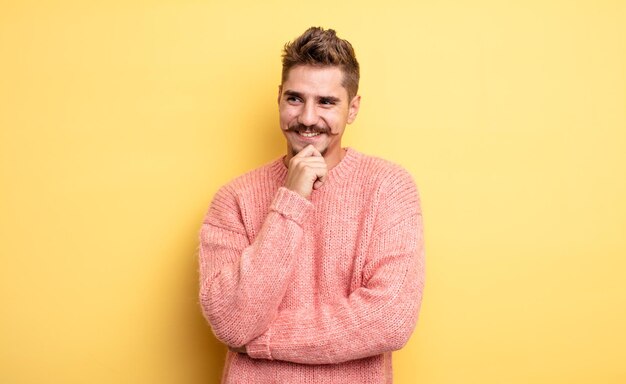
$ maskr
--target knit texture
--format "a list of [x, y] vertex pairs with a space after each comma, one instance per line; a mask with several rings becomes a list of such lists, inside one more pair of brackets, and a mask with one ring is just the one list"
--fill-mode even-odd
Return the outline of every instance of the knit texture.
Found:
[[245, 347], [247, 354], [228, 351], [222, 383], [324, 383], [379, 384], [392, 382], [391, 352], [404, 346], [414, 329], [421, 301], [424, 281], [424, 253], [421, 209], [417, 189], [410, 175], [401, 166], [348, 149], [342, 161], [329, 171], [326, 182], [307, 199], [283, 187], [288, 171], [281, 158], [233, 180], [218, 191], [204, 219], [200, 233], [200, 306], [216, 337], [230, 347]]

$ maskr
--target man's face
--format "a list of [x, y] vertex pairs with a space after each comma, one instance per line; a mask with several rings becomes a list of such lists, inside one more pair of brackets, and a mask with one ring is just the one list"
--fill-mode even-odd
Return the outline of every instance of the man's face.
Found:
[[289, 159], [311, 143], [328, 160], [334, 163], [340, 161], [342, 157], [341, 140], [346, 124], [352, 123], [356, 117], [359, 108], [360, 96], [356, 96], [349, 100], [347, 91], [342, 84], [343, 76], [342, 70], [338, 67], [320, 67], [302, 65], [291, 68], [285, 81], [279, 88], [279, 103], [280, 127], [287, 140]]

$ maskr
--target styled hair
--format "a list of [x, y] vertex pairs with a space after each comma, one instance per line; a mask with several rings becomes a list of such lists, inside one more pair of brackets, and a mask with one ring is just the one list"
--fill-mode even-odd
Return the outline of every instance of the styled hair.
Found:
[[285, 44], [282, 56], [282, 83], [286, 81], [290, 70], [294, 67], [300, 65], [308, 65], [322, 67], [337, 66], [343, 71], [343, 77], [342, 86], [347, 90], [350, 101], [357, 93], [360, 75], [359, 70], [359, 64], [356, 58], [354, 50], [351, 44], [346, 40], [341, 39], [337, 37], [336, 32], [332, 29], [325, 30], [320, 27], [311, 27], [293, 41]]

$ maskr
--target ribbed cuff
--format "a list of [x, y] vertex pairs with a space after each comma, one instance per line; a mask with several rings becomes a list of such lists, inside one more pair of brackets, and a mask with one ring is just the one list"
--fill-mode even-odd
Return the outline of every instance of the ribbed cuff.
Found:
[[307, 199], [295, 192], [284, 187], [280, 187], [275, 195], [274, 200], [271, 206], [271, 209], [292, 220], [302, 226], [307, 216], [311, 215], [313, 208], [313, 204]]
[[269, 329], [267, 332], [253, 340], [246, 345], [246, 352], [251, 358], [260, 359], [272, 360], [271, 354], [269, 346], [269, 338], [270, 340]]

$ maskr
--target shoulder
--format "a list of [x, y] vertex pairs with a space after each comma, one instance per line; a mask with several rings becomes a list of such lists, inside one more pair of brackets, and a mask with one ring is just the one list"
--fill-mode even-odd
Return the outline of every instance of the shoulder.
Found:
[[394, 211], [401, 210], [405, 210], [414, 214], [421, 214], [419, 191], [413, 177], [408, 170], [399, 164], [379, 157], [358, 153], [360, 172], [367, 181], [374, 189], [376, 197], [383, 211], [390, 210]]
[[286, 173], [286, 168], [282, 163], [282, 158], [276, 159], [236, 177], [221, 187], [216, 194], [216, 197], [229, 196], [233, 197], [239, 195], [249, 193], [250, 191], [261, 190], [265, 189], [268, 184], [271, 185], [276, 184]]
[[375, 156], [359, 153], [356, 155], [360, 158], [359, 167], [364, 175], [382, 192], [391, 190], [407, 188], [410, 189], [417, 189], [414, 179], [407, 169], [397, 163]]
[[223, 226], [228, 222], [237, 222], [241, 221], [241, 216], [242, 202], [264, 198], [266, 194], [273, 192], [279, 182], [283, 172], [286, 174], [286, 169], [282, 163], [282, 159], [277, 159], [236, 177], [218, 189], [214, 196], [207, 215], [206, 214], [205, 221], [210, 221], [215, 225]]

